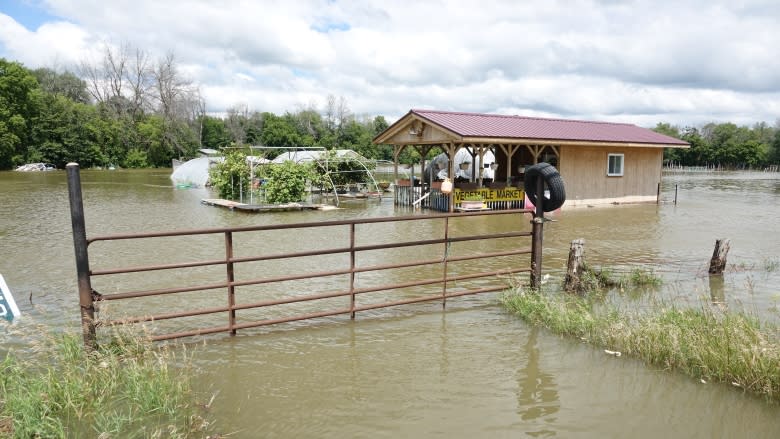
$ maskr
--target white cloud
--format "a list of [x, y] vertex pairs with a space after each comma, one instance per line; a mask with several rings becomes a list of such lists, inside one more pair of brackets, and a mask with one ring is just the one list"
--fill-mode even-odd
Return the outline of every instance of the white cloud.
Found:
[[684, 125], [711, 121], [772, 122], [780, 115], [780, 59], [773, 53], [780, 44], [780, 10], [769, 0], [735, 2], [694, 0], [684, 1], [605, 0], [541, 1], [387, 1], [377, 0], [336, 2], [325, 0], [286, 1], [136, 0], [46, 0], [49, 14], [62, 19], [29, 31], [0, 13], [0, 50], [34, 68], [54, 61], [72, 63], [99, 52], [102, 44], [129, 43], [158, 57], [173, 50], [182, 70], [200, 85], [210, 111], [219, 112], [243, 102], [252, 110], [282, 113], [313, 102], [323, 105], [328, 94], [345, 97], [356, 114], [382, 114], [391, 120], [416, 107], [622, 121], [651, 125], [661, 121]]

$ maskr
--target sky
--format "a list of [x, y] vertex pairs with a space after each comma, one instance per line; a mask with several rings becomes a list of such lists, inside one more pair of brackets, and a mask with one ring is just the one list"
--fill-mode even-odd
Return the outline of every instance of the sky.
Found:
[[351, 111], [358, 116], [383, 116], [391, 123], [413, 108], [634, 123], [648, 128], [664, 122], [681, 127], [726, 122], [748, 125], [763, 121], [773, 126], [780, 117], [780, 8], [775, 0], [509, 0], [354, 0], [0, 0], [0, 57], [20, 62], [29, 68], [47, 67], [75, 72], [81, 62], [97, 63], [106, 47], [129, 46], [146, 52], [156, 60], [172, 52], [182, 74], [199, 86], [209, 113], [222, 114], [230, 107], [245, 106], [251, 111], [292, 112], [312, 106], [323, 112], [328, 95], [344, 97]]

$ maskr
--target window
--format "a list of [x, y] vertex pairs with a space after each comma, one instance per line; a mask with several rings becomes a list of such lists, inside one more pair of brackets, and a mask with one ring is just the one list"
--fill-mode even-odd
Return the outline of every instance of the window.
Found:
[[608, 154], [608, 163], [607, 176], [623, 176], [624, 164], [624, 154]]

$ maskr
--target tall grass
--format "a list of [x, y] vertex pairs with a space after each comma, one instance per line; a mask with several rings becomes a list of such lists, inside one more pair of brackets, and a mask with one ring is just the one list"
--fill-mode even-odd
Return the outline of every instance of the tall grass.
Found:
[[640, 313], [623, 311], [604, 303], [596, 303], [588, 299], [569, 295], [542, 294], [534, 292], [525, 292], [518, 288], [514, 292], [505, 294], [502, 299], [503, 305], [531, 324], [543, 326], [554, 332], [579, 338], [599, 347], [637, 357], [667, 369], [674, 369], [703, 380], [727, 383], [765, 397], [769, 401], [780, 402], [780, 333], [777, 327], [764, 323], [744, 312], [733, 312], [704, 307], [700, 309], [682, 309], [657, 303], [653, 309]]
[[633, 287], [656, 287], [662, 285], [662, 279], [651, 270], [646, 270], [639, 268], [633, 268], [630, 272], [619, 275], [612, 269], [603, 267], [597, 269], [584, 263], [580, 283], [577, 288], [578, 292], [594, 292], [605, 289], [614, 288], [623, 289]]
[[184, 351], [153, 345], [151, 341], [128, 332], [114, 330], [111, 335], [96, 351], [88, 352], [84, 349], [80, 334], [45, 335], [38, 340], [30, 351], [20, 355], [9, 353], [0, 366], [0, 437], [33, 438], [97, 437], [102, 438], [152, 437], [181, 438], [204, 436], [209, 425], [202, 407], [196, 404], [191, 382], [190, 356]]

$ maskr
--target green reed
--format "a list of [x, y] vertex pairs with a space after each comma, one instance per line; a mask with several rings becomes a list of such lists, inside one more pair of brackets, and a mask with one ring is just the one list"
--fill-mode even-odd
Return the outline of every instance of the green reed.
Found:
[[191, 356], [182, 347], [156, 346], [147, 338], [117, 329], [92, 352], [85, 350], [80, 334], [47, 334], [36, 338], [29, 350], [19, 354], [10, 351], [0, 365], [0, 437], [33, 438], [97, 437], [101, 438], [154, 437], [181, 438], [205, 436], [209, 428], [204, 405], [195, 403], [196, 397], [191, 384]]
[[584, 297], [562, 294], [527, 292], [518, 288], [502, 297], [503, 305], [531, 324], [545, 327], [556, 333], [572, 336], [604, 349], [636, 357], [669, 370], [678, 370], [701, 380], [726, 383], [765, 397], [769, 401], [780, 402], [780, 332], [776, 326], [762, 322], [748, 313], [725, 310], [705, 305], [698, 309], [682, 308], [656, 303], [641, 312], [621, 310], [610, 304]]

